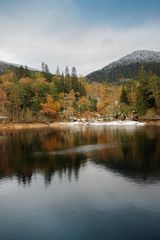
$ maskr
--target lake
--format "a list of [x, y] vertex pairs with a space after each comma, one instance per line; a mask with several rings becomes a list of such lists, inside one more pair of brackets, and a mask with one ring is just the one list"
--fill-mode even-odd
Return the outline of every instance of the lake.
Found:
[[44, 239], [65, 240], [130, 239], [143, 240], [160, 239], [160, 128], [156, 127], [131, 127], [75, 126], [56, 129], [33, 130], [0, 132], [0, 239], [3, 240], [39, 240]]

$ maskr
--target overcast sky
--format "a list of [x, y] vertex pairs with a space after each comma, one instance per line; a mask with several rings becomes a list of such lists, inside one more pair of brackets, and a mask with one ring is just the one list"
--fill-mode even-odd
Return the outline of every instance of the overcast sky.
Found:
[[46, 62], [54, 73], [58, 64], [62, 71], [67, 64], [69, 67], [76, 66], [79, 74], [84, 75], [98, 69], [103, 67], [109, 63], [133, 51], [143, 49], [160, 51], [160, 0], [0, 0], [0, 59], [6, 61], [27, 65], [31, 67], [40, 68], [42, 61]]

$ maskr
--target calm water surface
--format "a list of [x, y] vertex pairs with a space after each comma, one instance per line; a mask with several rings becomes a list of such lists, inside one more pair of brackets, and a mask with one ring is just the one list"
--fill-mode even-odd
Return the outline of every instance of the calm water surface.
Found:
[[129, 128], [89, 127], [76, 127], [64, 128], [56, 130], [37, 130], [6, 132], [0, 132], [0, 239], [3, 240], [42, 240], [46, 240], [50, 239], [59, 240], [67, 240], [110, 239], [124, 239], [135, 240], [160, 239], [160, 128], [145, 127]]

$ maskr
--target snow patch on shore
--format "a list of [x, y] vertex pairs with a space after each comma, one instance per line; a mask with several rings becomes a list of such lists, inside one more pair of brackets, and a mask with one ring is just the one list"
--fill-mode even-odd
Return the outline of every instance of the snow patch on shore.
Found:
[[117, 120], [119, 121], [115, 121], [100, 123], [91, 123], [94, 125], [99, 125], [114, 126], [143, 126], [146, 124], [142, 122], [133, 121], [125, 120], [127, 121], [123, 121]]
[[145, 124], [144, 122], [140, 122], [127, 120], [123, 121], [118, 120], [118, 121], [102, 122], [82, 122], [76, 121], [78, 122], [72, 122], [68, 124], [70, 125], [84, 125], [99, 126], [144, 126]]

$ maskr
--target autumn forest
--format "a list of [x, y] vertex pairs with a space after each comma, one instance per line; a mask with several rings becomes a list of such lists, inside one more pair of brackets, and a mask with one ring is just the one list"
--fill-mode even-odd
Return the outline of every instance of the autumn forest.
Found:
[[142, 64], [137, 79], [124, 80], [123, 77], [119, 80], [119, 84], [109, 83], [105, 83], [89, 82], [85, 77], [79, 77], [75, 67], [70, 70], [67, 66], [64, 72], [61, 73], [58, 66], [55, 74], [51, 74], [48, 65], [42, 62], [42, 71], [34, 71], [22, 66], [14, 69], [5, 71], [0, 74], [0, 114], [2, 121], [13, 122], [37, 122], [48, 123], [56, 121], [73, 121], [76, 119], [83, 119], [90, 120], [101, 119], [105, 120], [122, 119], [120, 120], [129, 119], [136, 120], [140, 117], [149, 118], [155, 118], [160, 112], [160, 79], [158, 76], [146, 73]]

